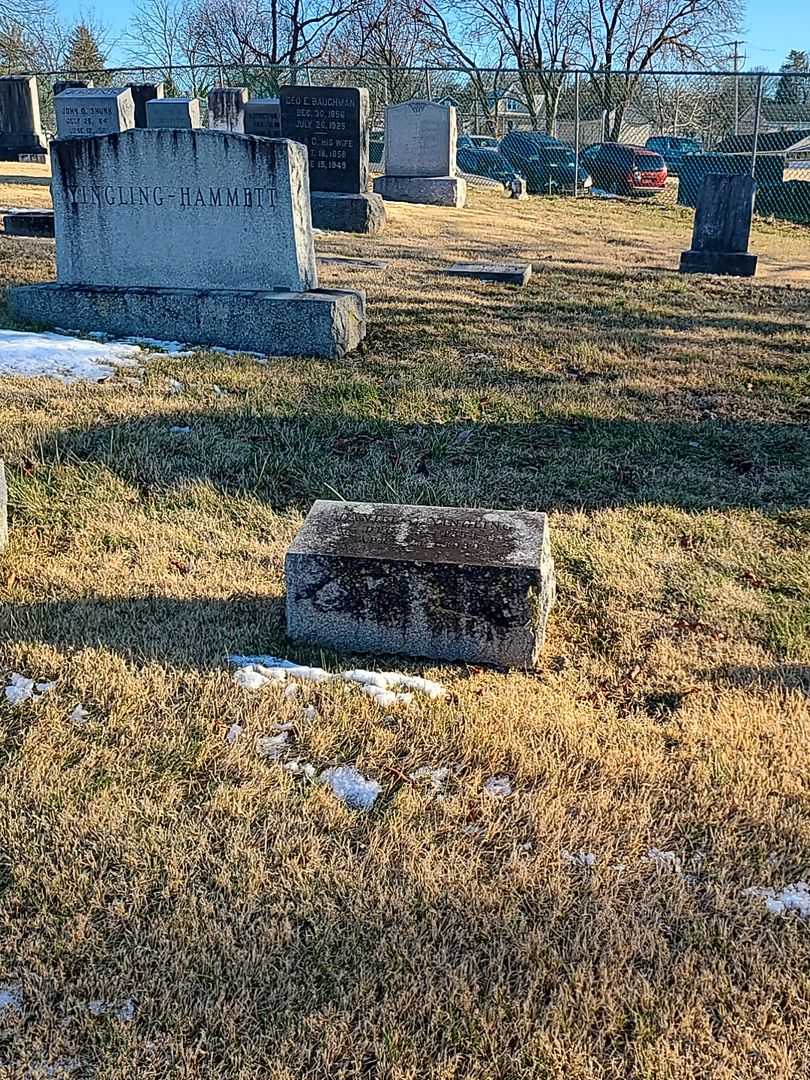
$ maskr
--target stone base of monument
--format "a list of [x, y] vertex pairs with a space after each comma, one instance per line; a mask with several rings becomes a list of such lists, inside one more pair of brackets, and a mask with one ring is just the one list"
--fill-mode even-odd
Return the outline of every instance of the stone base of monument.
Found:
[[449, 267], [446, 272], [452, 275], [473, 278], [487, 282], [497, 282], [524, 286], [532, 275], [532, 264], [528, 263], [458, 263]]
[[100, 330], [114, 337], [142, 337], [275, 355], [338, 358], [358, 347], [366, 334], [365, 295], [361, 290], [337, 290], [319, 289], [303, 292], [214, 289], [203, 290], [144, 287], [122, 287], [55, 284], [14, 287], [7, 292], [9, 308], [16, 319], [83, 332]]
[[50, 210], [20, 210], [9, 212], [3, 216], [3, 224], [6, 235], [26, 237], [39, 237], [54, 238], [54, 212]]
[[463, 177], [409, 177], [384, 175], [375, 179], [373, 185], [374, 192], [382, 196], [384, 200], [461, 208], [465, 205], [467, 185]]
[[378, 195], [363, 193], [350, 193], [352, 194], [312, 191], [311, 196], [312, 227], [324, 230], [359, 233], [375, 235], [383, 230], [386, 219], [386, 214], [383, 199]]
[[747, 277], [755, 275], [757, 266], [758, 256], [743, 252], [720, 252], [705, 250], [691, 250], [682, 252], [680, 260], [680, 272]]
[[547, 619], [555, 598], [555, 576], [546, 514], [532, 512], [316, 501], [285, 558], [288, 634], [291, 639], [345, 652], [371, 652], [505, 666], [534, 667], [543, 646]]

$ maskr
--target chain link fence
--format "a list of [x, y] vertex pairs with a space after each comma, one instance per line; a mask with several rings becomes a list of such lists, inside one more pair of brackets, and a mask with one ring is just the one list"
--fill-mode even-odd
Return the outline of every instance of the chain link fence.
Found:
[[280, 67], [203, 65], [196, 67], [126, 67], [100, 71], [37, 73], [43, 120], [47, 128], [54, 128], [53, 90], [56, 82], [85, 80], [104, 87], [163, 81], [167, 94], [200, 97], [204, 108], [208, 90], [217, 85], [247, 86], [252, 97], [272, 97], [286, 84], [361, 86], [369, 88], [372, 124], [371, 167], [382, 167], [385, 105], [421, 98], [455, 106], [459, 123], [458, 165], [466, 175], [485, 183], [507, 183], [511, 175], [523, 175], [531, 194], [634, 199], [665, 205], [695, 206], [703, 176], [710, 172], [752, 173], [758, 182], [756, 213], [802, 224], [810, 224], [810, 74], [707, 72], [692, 73], [468, 70], [430, 67]]

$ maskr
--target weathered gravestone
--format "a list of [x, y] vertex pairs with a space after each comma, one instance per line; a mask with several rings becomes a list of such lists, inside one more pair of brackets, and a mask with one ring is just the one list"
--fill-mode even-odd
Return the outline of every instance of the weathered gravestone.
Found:
[[21, 155], [38, 159], [47, 156], [47, 143], [42, 132], [41, 127], [37, 82], [35, 77], [23, 77], [5, 76], [0, 78], [0, 160], [17, 161]]
[[129, 83], [125, 85], [131, 90], [134, 104], [134, 128], [145, 128], [149, 126], [147, 120], [147, 106], [149, 101], [164, 99], [164, 83]]
[[473, 278], [486, 282], [494, 282], [521, 285], [525, 285], [531, 277], [532, 271], [532, 264], [528, 263], [456, 263], [449, 267], [446, 272], [455, 276]]
[[455, 108], [424, 101], [411, 101], [386, 108], [384, 155], [385, 175], [374, 180], [374, 190], [388, 200], [458, 207], [463, 207], [466, 200], [466, 181], [457, 175], [456, 160], [457, 125]]
[[544, 642], [547, 617], [555, 598], [555, 579], [546, 514], [531, 512], [317, 501], [289, 550], [285, 561], [288, 635], [293, 639], [343, 651], [388, 653], [511, 666], [534, 667]]
[[8, 301], [17, 318], [81, 331], [100, 330], [112, 335], [175, 340], [280, 355], [338, 356], [356, 347], [365, 334], [364, 293], [354, 290], [318, 290], [304, 147], [286, 140], [269, 140], [201, 130], [134, 129], [115, 135], [83, 139], [57, 139], [51, 145], [56, 242], [57, 283], [10, 289]]
[[25, 237], [43, 237], [52, 238], [54, 234], [54, 215], [52, 210], [40, 209], [13, 210], [3, 216], [3, 226], [6, 235]]
[[67, 89], [85, 89], [94, 85], [93, 80], [58, 80], [53, 83], [53, 96], [55, 97]]
[[281, 106], [278, 98], [254, 98], [245, 103], [244, 110], [244, 133], [263, 137], [276, 138], [282, 136], [281, 123]]
[[752, 276], [756, 273], [757, 256], [748, 253], [748, 249], [757, 181], [749, 175], [706, 174], [703, 181], [695, 213], [691, 250], [681, 253], [680, 271], [686, 273], [701, 273], [736, 276]]
[[282, 135], [307, 145], [308, 153], [313, 225], [321, 229], [372, 234], [380, 233], [385, 223], [385, 209], [381, 196], [368, 193], [369, 157], [369, 95], [365, 88], [286, 86], [280, 89]]
[[176, 129], [200, 129], [201, 123], [200, 102], [198, 98], [189, 99], [185, 98], [163, 98], [152, 99], [146, 103], [147, 128]]
[[91, 88], [67, 88], [54, 99], [58, 138], [76, 137], [80, 138], [124, 131], [134, 127], [135, 111], [132, 93], [129, 88], [112, 88], [95, 87]]
[[248, 90], [243, 87], [216, 87], [209, 93], [207, 101], [208, 111], [208, 127], [212, 130], [243, 134], [245, 133], [244, 118], [244, 111], [249, 95]]

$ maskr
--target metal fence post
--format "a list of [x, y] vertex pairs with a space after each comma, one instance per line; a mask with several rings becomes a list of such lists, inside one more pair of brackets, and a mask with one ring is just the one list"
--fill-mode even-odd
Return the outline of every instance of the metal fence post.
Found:
[[424, 70], [425, 82], [425, 93], [427, 101], [432, 101], [432, 88], [431, 73], [430, 69], [426, 67]]
[[753, 141], [751, 164], [751, 176], [755, 177], [758, 148], [758, 142], [760, 131], [763, 88], [763, 75], [759, 73], [757, 81]]
[[578, 70], [575, 74], [574, 100], [575, 106], [574, 129], [575, 168], [574, 183], [574, 193], [575, 199], [579, 194], [579, 173], [580, 151], [580, 73]]

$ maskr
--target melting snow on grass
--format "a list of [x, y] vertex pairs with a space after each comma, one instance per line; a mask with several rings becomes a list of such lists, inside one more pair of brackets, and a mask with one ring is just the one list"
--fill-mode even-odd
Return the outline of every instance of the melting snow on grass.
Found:
[[429, 783], [432, 788], [434, 793], [441, 798], [443, 796], [445, 788], [449, 775], [449, 767], [437, 767], [423, 766], [418, 768], [410, 773], [410, 779], [417, 783]]
[[228, 729], [225, 736], [225, 739], [229, 746], [234, 746], [241, 735], [243, 730], [239, 724], [233, 723]]
[[595, 854], [583, 851], [572, 852], [562, 849], [561, 854], [562, 860], [570, 865], [585, 868], [593, 868], [597, 858]]
[[512, 795], [512, 787], [510, 779], [505, 776], [494, 776], [485, 781], [484, 788], [485, 793], [493, 797], [503, 798]]
[[789, 884], [778, 890], [772, 888], [754, 887], [744, 890], [743, 895], [755, 897], [763, 900], [767, 911], [772, 914], [782, 914], [786, 912], [795, 911], [802, 917], [810, 916], [810, 885], [803, 881]]
[[336, 766], [323, 771], [320, 777], [321, 781], [329, 785], [334, 795], [352, 809], [366, 810], [371, 808], [382, 790], [381, 786], [378, 782], [365, 778], [354, 766]]
[[12, 673], [9, 677], [9, 681], [4, 690], [5, 699], [12, 705], [20, 705], [29, 700], [36, 701], [56, 685], [52, 682], [36, 682], [17, 673]]
[[88, 1003], [88, 1011], [95, 1017], [112, 1016], [116, 1019], [127, 1022], [133, 1020], [135, 1013], [135, 1005], [132, 1000], [128, 1000], [121, 1002], [111, 1002], [100, 999]]
[[66, 383], [82, 380], [96, 381], [113, 376], [117, 367], [138, 368], [144, 358], [142, 350], [135, 345], [122, 343], [107, 343], [52, 333], [37, 333], [0, 330], [0, 374], [27, 376], [47, 376]]
[[322, 683], [341, 680], [357, 686], [383, 708], [396, 704], [411, 704], [414, 693], [420, 693], [431, 699], [440, 699], [446, 695], [446, 688], [440, 683], [398, 672], [373, 672], [360, 669], [331, 673], [321, 668], [297, 665], [289, 661], [270, 656], [249, 656], [236, 655], [228, 657], [229, 661], [239, 667], [233, 678], [242, 689], [253, 690], [273, 684], [287, 684], [284, 692], [287, 697], [295, 697], [300, 689], [296, 684], [300, 682]]
[[662, 850], [655, 848], [649, 848], [646, 856], [642, 856], [642, 861], [649, 863], [656, 869], [660, 871], [667, 871], [677, 874], [682, 874], [682, 863], [680, 858], [675, 852]]
[[8, 1009], [21, 1014], [23, 1010], [23, 1001], [21, 985], [17, 983], [11, 983], [7, 984], [0, 984], [0, 1014]]
[[82, 725], [86, 723], [89, 717], [88, 711], [79, 703], [69, 715], [68, 720], [73, 723], [78, 725]]

